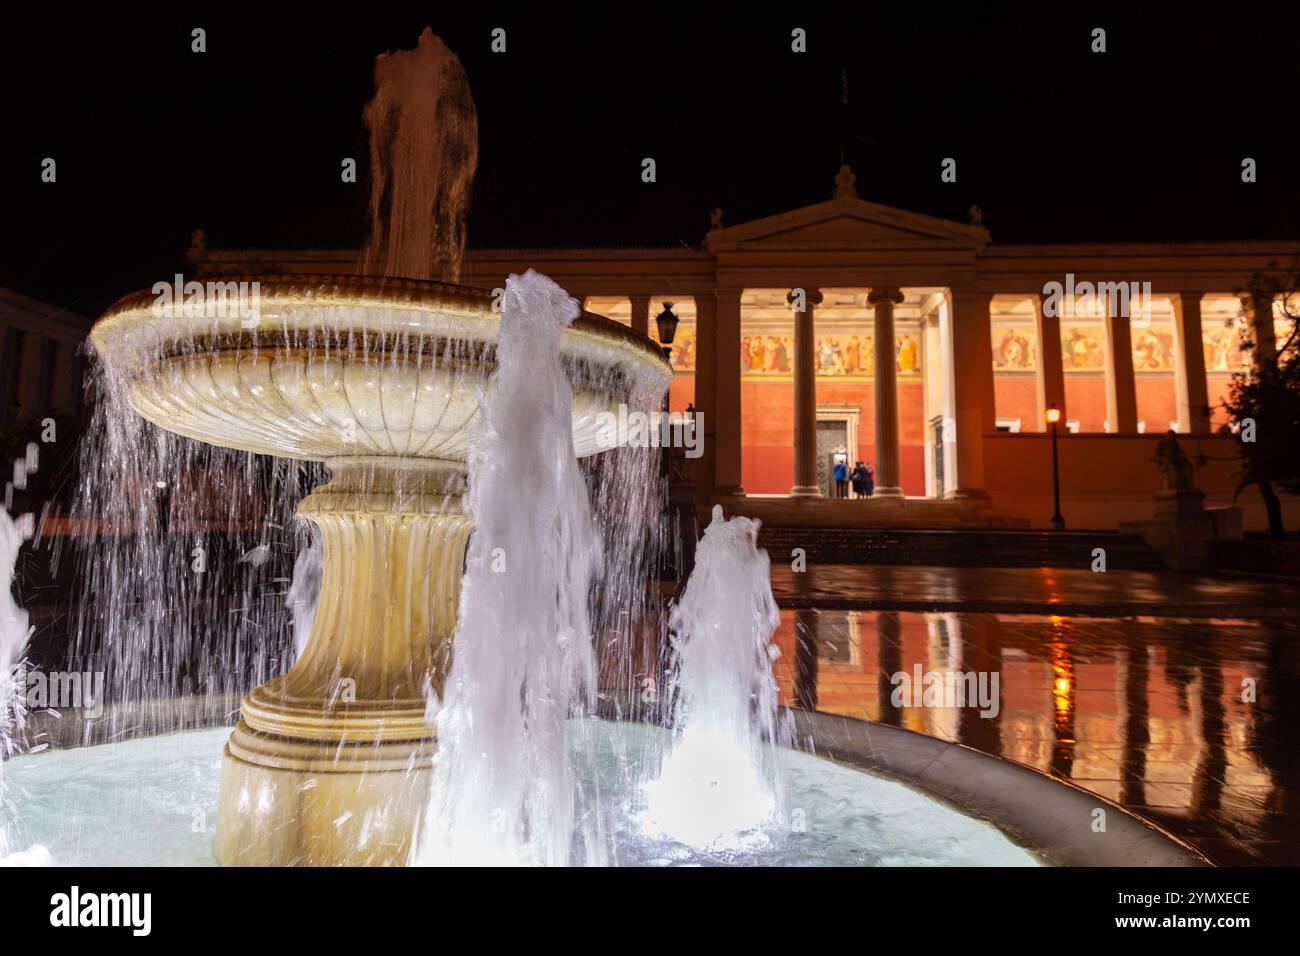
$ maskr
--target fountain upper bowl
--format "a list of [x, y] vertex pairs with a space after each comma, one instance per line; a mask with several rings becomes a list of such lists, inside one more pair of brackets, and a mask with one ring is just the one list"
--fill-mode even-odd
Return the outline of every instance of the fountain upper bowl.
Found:
[[[138, 413], [163, 429], [212, 444], [275, 456], [310, 460], [395, 456], [463, 463], [481, 396], [496, 365], [495, 350], [501, 322], [491, 292], [432, 281], [356, 276], [221, 276], [191, 283], [176, 291], [165, 283], [125, 296], [107, 310], [90, 332], [93, 347]], [[573, 388], [574, 451], [581, 458], [613, 446], [607, 413], [617, 413], [620, 404], [652, 410], [671, 380], [672, 370], [651, 339], [604, 317], [584, 312], [564, 331], [559, 350]]]

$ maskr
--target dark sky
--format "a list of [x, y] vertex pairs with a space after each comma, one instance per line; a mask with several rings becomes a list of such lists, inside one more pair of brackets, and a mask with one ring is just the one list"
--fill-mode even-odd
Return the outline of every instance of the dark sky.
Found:
[[[473, 245], [695, 245], [706, 231], [709, 209], [721, 205], [730, 224], [828, 198], [842, 152], [854, 165], [863, 198], [963, 221], [970, 204], [980, 205], [995, 242], [1296, 238], [1300, 233], [1295, 15], [1247, 4], [1221, 5], [1214, 13], [1184, 2], [1135, 11], [1092, 4], [1074, 13], [1027, 7], [912, 3], [823, 16], [810, 4], [762, 14], [704, 15], [705, 5], [610, 4], [606, 14], [548, 4], [549, 18], [478, 2], [472, 16], [452, 16], [430, 3], [408, 16], [388, 4], [304, 7], [282, 20], [228, 12], [144, 16], [119, 5], [111, 18], [51, 11], [40, 20], [9, 19], [0, 35], [5, 141], [0, 154], [0, 283], [92, 316], [120, 294], [172, 274], [192, 228], [204, 228], [211, 246], [355, 246], [364, 233], [366, 143], [361, 117], [377, 52], [412, 45], [427, 24], [461, 55], [477, 102], [481, 150], [469, 229]], [[364, 174], [355, 186], [340, 182], [340, 161], [356, 157]], [[1245, 155], [1257, 159], [1259, 183], [1242, 184], [1239, 165]], [[790, 53], [790, 30], [807, 28], [809, 53]], [[647, 155], [657, 160], [658, 182], [642, 184], [639, 163]], [[208, 53], [190, 53], [192, 27], [207, 28]], [[940, 160], [958, 159], [958, 183], [940, 182]], [[40, 183], [41, 160], [56, 157], [58, 183]], [[1091, 29], [1107, 29], [1107, 53], [1090, 53]], [[507, 29], [507, 53], [490, 53], [490, 31]]]

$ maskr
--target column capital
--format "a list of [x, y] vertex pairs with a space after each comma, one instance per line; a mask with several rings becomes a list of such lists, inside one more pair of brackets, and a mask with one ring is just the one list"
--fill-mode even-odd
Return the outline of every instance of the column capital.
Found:
[[715, 293], [711, 289], [703, 292], [696, 292], [692, 296], [697, 312], [702, 308], [709, 310], [715, 309], [717, 304], [717, 298]]
[[902, 303], [905, 297], [899, 287], [873, 287], [868, 294], [868, 304], [874, 306], [886, 303], [897, 305]]
[[787, 303], [793, 305], [796, 299], [796, 291], [802, 291], [806, 305], [811, 306], [821, 305], [824, 299], [823, 293], [819, 289], [804, 287], [797, 287], [789, 292], [786, 299]]
[[744, 292], [744, 287], [733, 287], [719, 286], [715, 288], [713, 293], [718, 302], [739, 302]]

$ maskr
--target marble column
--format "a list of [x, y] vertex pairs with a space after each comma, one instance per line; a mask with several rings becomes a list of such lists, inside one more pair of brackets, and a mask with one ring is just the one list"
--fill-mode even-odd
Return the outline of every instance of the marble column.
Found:
[[1037, 431], [1045, 431], [1047, 426], [1045, 414], [1047, 407], [1054, 404], [1060, 409], [1061, 415], [1060, 429], [1065, 431], [1066, 411], [1066, 401], [1064, 384], [1062, 348], [1059, 318], [1057, 314], [1048, 315], [1044, 313], [1042, 295], [1036, 294], [1031, 297], [1035, 306], [1039, 350], [1038, 376], [1039, 406], [1037, 413]]
[[1211, 430], [1208, 393], [1201, 320], [1201, 291], [1180, 293], [1171, 296], [1175, 320], [1175, 369], [1176, 403], [1179, 431], [1194, 434], [1209, 434]]
[[694, 403], [696, 411], [701, 417], [700, 442], [700, 457], [694, 473], [696, 489], [697, 503], [706, 503], [713, 492], [715, 473], [716, 412], [715, 408], [717, 299], [712, 291], [694, 295], [696, 314], [696, 360]]
[[894, 307], [904, 301], [902, 291], [895, 287], [872, 288], [867, 301], [874, 309], [875, 420], [875, 498], [903, 497], [900, 478], [900, 463], [897, 383], [897, 363], [894, 322]]
[[649, 335], [650, 296], [642, 295], [629, 296], [631, 307], [631, 327], [636, 331], [644, 335]]
[[956, 498], [988, 498], [985, 487], [984, 435], [995, 432], [995, 413], [990, 310], [992, 296], [969, 287], [951, 289], [954, 417], [953, 440], [955, 446], [956, 476], [945, 496]]
[[741, 343], [741, 298], [743, 290], [738, 288], [720, 289], [716, 290], [714, 406], [715, 431], [714, 436], [715, 454], [714, 489], [716, 495], [744, 495], [741, 478], [741, 373], [739, 352]]
[[822, 493], [817, 478], [817, 468], [815, 326], [815, 307], [823, 301], [822, 293], [815, 289], [796, 289], [789, 294], [787, 301], [794, 307], [795, 341], [794, 394], [794, 482], [790, 493], [792, 497], [821, 497]]
[[1133, 434], [1137, 431], [1136, 390], [1132, 351], [1130, 317], [1115, 314], [1118, 304], [1107, 301], [1103, 306], [1106, 313], [1106, 375], [1107, 421], [1111, 433]]
[[1276, 355], [1276, 337], [1273, 321], [1273, 303], [1274, 295], [1271, 289], [1255, 287], [1240, 297], [1244, 307], [1251, 335], [1256, 345], [1256, 363], [1258, 369], [1272, 369]]

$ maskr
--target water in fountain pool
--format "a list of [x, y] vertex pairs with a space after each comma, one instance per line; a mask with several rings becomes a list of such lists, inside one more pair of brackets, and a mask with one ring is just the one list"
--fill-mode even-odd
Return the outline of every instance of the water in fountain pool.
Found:
[[657, 833], [694, 847], [735, 847], [768, 840], [771, 829], [789, 825], [775, 768], [776, 748], [791, 741], [792, 730], [778, 718], [778, 692], [771, 665], [778, 651], [770, 640], [780, 618], [771, 588], [768, 555], [756, 547], [759, 522], [743, 517], [726, 519], [717, 505], [697, 549], [695, 566], [681, 599], [669, 617], [673, 660], [668, 688], [674, 731], [672, 744], [656, 777], [646, 784], [647, 804], [641, 820], [648, 832]]
[[[626, 866], [704, 865], [977, 866], [1035, 866], [1039, 861], [990, 825], [964, 815], [901, 784], [839, 766], [812, 755], [782, 749], [773, 764], [790, 807], [799, 811], [799, 825], [771, 832], [768, 839], [735, 846], [693, 846], [663, 834], [646, 834], [640, 819], [647, 799], [640, 778], [627, 769], [652, 764], [671, 742], [671, 732], [654, 726], [580, 718], [570, 722], [568, 755], [577, 784], [576, 816], [602, 816], [608, 824], [609, 863]], [[212, 865], [211, 809], [217, 800], [220, 753], [229, 729], [220, 727], [94, 746], [18, 756], [9, 766], [24, 840], [50, 847], [56, 862], [67, 865]], [[575, 848], [573, 862], [581, 862], [580, 848]]]

